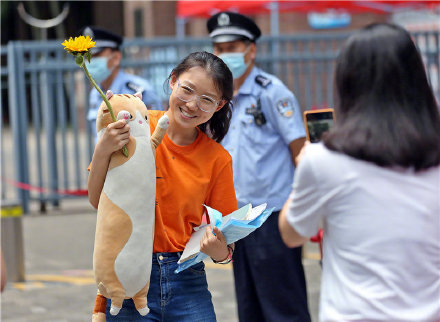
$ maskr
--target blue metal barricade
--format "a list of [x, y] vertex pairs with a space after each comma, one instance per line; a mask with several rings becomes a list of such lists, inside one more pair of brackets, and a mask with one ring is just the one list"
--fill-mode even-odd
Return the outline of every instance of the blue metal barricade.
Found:
[[[29, 210], [29, 202], [39, 202], [42, 211], [47, 203], [58, 205], [62, 199], [76, 197], [87, 188], [87, 170], [93, 151], [93, 145], [87, 121], [89, 82], [83, 71], [75, 65], [73, 57], [65, 53], [60, 40], [43, 42], [37, 41], [13, 41], [1, 47], [2, 62], [1, 71], [1, 144], [0, 159], [2, 184], [1, 195], [2, 201], [18, 199], [25, 213]], [[303, 109], [333, 105], [333, 78], [334, 62], [342, 43], [350, 34], [346, 33], [320, 33], [301, 35], [264, 36], [258, 43], [258, 55], [257, 64], [270, 73], [276, 74], [296, 95]], [[123, 48], [123, 69], [148, 79], [166, 105], [169, 89], [164, 82], [175, 65], [190, 52], [201, 50], [213, 51], [209, 38], [156, 38], [152, 39], [126, 39]], [[429, 78], [437, 98], [440, 98], [440, 32], [418, 32], [412, 34], [423, 56]]]

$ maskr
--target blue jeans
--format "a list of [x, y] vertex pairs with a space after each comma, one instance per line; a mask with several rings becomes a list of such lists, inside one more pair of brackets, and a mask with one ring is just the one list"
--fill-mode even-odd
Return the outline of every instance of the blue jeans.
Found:
[[153, 257], [149, 291], [147, 296], [148, 304], [150, 311], [146, 316], [142, 317], [136, 309], [132, 300], [128, 299], [124, 300], [122, 309], [115, 317], [109, 314], [111, 302], [109, 298], [107, 301], [106, 317], [108, 321], [152, 321], [207, 322], [216, 321], [216, 319], [211, 295], [207, 287], [206, 275], [203, 262], [197, 264], [177, 274], [174, 273], [181, 253], [154, 253]]

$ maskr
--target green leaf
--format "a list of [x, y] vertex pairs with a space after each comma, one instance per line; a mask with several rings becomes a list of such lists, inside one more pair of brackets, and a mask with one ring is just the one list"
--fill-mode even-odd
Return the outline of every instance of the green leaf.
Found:
[[89, 52], [87, 52], [86, 55], [88, 61], [90, 64], [91, 57], [91, 53]]
[[75, 60], [77, 65], [81, 67], [82, 67], [82, 66], [84, 62], [84, 58], [81, 54], [77, 54], [76, 58]]

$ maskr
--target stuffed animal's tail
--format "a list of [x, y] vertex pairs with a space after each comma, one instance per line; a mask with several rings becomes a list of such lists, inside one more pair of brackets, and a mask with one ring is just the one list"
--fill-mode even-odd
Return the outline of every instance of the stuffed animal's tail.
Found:
[[106, 320], [106, 312], [107, 298], [102, 295], [98, 291], [95, 302], [94, 309], [93, 308], [92, 322], [105, 322]]

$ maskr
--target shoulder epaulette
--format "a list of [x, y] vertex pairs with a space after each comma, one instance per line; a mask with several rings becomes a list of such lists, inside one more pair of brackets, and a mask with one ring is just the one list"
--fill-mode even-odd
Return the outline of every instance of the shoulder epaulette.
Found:
[[135, 92], [143, 92], [145, 90], [144, 87], [140, 86], [139, 85], [134, 83], [130, 81], [126, 83], [126, 87], [134, 91]]
[[265, 88], [270, 84], [271, 84], [272, 81], [268, 78], [262, 75], [257, 75], [255, 78], [255, 82], [261, 86]]

